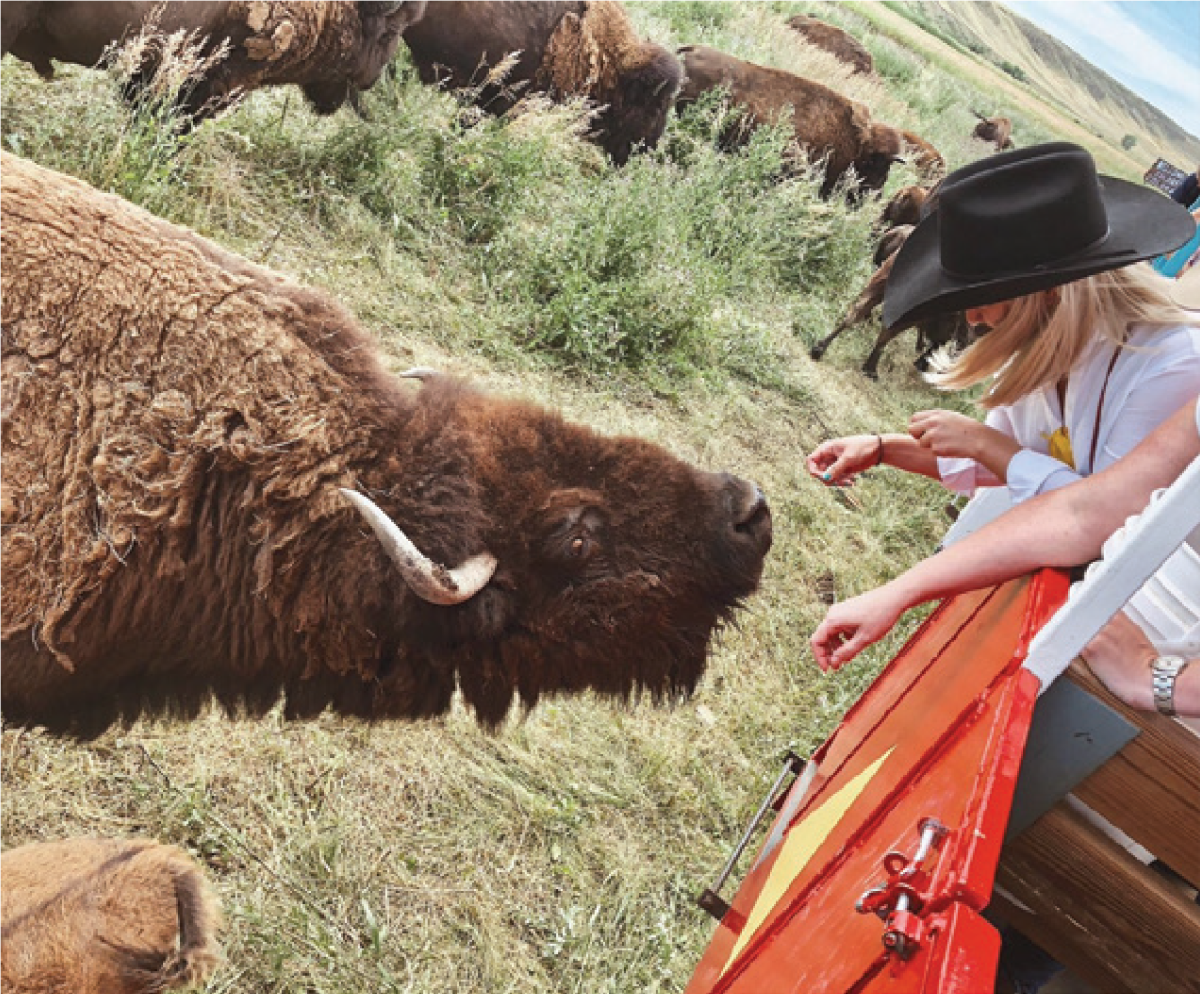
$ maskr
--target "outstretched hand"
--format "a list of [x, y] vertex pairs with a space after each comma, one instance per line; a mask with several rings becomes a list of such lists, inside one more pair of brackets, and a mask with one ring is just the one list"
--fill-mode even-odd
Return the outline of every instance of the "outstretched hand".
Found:
[[837, 670], [867, 647], [885, 636], [909, 604], [886, 585], [849, 600], [833, 605], [810, 639], [810, 645], [817, 663], [823, 671]]
[[833, 439], [823, 443], [810, 453], [806, 460], [806, 466], [810, 474], [828, 485], [838, 486], [853, 483], [857, 474], [876, 465], [880, 454], [881, 438], [876, 435], [859, 435]]

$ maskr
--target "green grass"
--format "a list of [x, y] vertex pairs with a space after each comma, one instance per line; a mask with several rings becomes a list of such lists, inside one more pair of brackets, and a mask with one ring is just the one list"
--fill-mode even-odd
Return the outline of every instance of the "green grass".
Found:
[[[370, 728], [328, 717], [304, 724], [238, 721], [214, 713], [186, 726], [144, 722], [82, 746], [8, 728], [3, 734], [3, 846], [70, 834], [147, 835], [183, 845], [207, 866], [225, 905], [227, 963], [208, 987], [213, 992], [512, 991], [649, 992], [682, 990], [712, 930], [691, 899], [712, 878], [789, 748], [811, 753], [919, 620], [915, 616], [846, 671], [826, 678], [811, 663], [806, 640], [823, 613], [825, 585], [842, 598], [873, 586], [931, 551], [948, 523], [939, 486], [888, 471], [868, 475], [849, 499], [808, 478], [803, 455], [823, 439], [848, 432], [902, 429], [911, 411], [941, 404], [970, 412], [970, 397], [935, 395], [913, 371], [910, 337], [890, 347], [877, 385], [857, 372], [877, 328], [848, 332], [817, 365], [807, 348], [830, 329], [869, 274], [870, 226], [880, 207], [819, 201], [814, 176], [779, 177], [784, 135], [764, 130], [736, 156], [716, 150], [724, 108], [715, 100], [671, 122], [660, 149], [614, 171], [581, 136], [589, 109], [534, 104], [510, 121], [494, 121], [419, 83], [404, 58], [366, 98], [368, 117], [313, 118], [295, 91], [261, 92], [189, 135], [173, 136], [157, 111], [131, 117], [119, 101], [115, 76], [68, 68], [50, 85], [8, 58], [0, 69], [3, 146], [127, 197], [248, 256], [331, 291], [359, 315], [397, 366], [428, 364], [474, 375], [495, 390], [534, 397], [604, 431], [646, 435], [697, 464], [754, 478], [770, 497], [777, 531], [762, 590], [717, 647], [695, 699], [667, 710], [582, 699], [548, 702], [488, 737], [459, 709], [441, 721]], [[963, 87], [839, 7], [819, 8], [858, 27], [881, 64], [881, 80], [854, 79], [793, 39], [782, 18], [811, 4], [678, 3], [632, 5], [638, 29], [670, 45], [699, 40], [824, 79], [869, 102], [881, 118], [928, 135], [956, 166], [973, 154]], [[888, 192], [914, 178], [898, 168]]]

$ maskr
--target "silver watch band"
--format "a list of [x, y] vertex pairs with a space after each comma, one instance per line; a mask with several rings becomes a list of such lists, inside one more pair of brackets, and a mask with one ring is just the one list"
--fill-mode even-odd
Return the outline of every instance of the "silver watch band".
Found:
[[1152, 665], [1152, 680], [1153, 698], [1156, 709], [1161, 713], [1168, 716], [1175, 716], [1174, 692], [1177, 678], [1190, 661], [1180, 656], [1170, 655], [1157, 656]]

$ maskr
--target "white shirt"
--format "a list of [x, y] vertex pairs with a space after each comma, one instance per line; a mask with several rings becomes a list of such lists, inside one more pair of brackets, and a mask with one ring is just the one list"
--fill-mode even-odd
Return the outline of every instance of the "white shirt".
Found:
[[[1141, 440], [1200, 391], [1200, 324], [1169, 327], [1135, 326], [1109, 377], [1108, 372], [1115, 346], [1104, 339], [1093, 342], [1070, 373], [1066, 393], [1065, 416], [1053, 385], [1036, 391], [1010, 405], [990, 410], [985, 423], [1015, 439], [1022, 447], [1007, 466], [1007, 488], [1013, 504], [1062, 487], [1111, 464], [1131, 451]], [[938, 459], [942, 483], [956, 492], [971, 495], [980, 487], [997, 486], [1000, 482], [983, 466], [970, 459]], [[1049, 454], [1049, 435], [1066, 425], [1077, 469], [1073, 470]], [[1098, 406], [1106, 375], [1108, 382], [1100, 415], [1094, 467], [1089, 463]]]

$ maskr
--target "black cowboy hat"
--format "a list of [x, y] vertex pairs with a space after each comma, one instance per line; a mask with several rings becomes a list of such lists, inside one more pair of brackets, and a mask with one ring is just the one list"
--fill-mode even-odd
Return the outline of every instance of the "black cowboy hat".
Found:
[[883, 320], [888, 329], [905, 327], [922, 318], [1016, 298], [1150, 258], [1179, 247], [1193, 235], [1196, 226], [1187, 210], [1152, 188], [1097, 174], [1092, 156], [1080, 146], [1064, 142], [1043, 144], [989, 157], [950, 173], [943, 182], [935, 210], [916, 227], [899, 252], [886, 285]]

